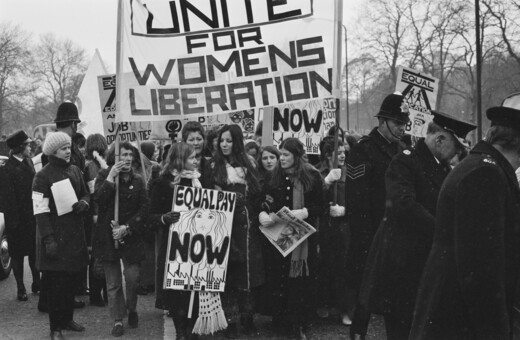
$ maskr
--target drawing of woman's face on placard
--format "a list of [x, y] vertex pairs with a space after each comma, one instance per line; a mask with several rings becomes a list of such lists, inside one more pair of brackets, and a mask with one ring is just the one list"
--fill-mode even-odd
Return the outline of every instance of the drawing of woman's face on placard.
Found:
[[217, 219], [216, 212], [207, 210], [200, 209], [195, 215], [193, 222], [194, 229], [197, 234], [208, 235], [215, 226]]

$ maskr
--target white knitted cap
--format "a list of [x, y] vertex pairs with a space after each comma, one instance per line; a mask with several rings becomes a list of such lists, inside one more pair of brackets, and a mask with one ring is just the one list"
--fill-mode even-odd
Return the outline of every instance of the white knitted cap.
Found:
[[42, 150], [44, 154], [48, 156], [53, 154], [65, 144], [71, 144], [71, 139], [66, 133], [62, 132], [53, 132], [46, 135]]

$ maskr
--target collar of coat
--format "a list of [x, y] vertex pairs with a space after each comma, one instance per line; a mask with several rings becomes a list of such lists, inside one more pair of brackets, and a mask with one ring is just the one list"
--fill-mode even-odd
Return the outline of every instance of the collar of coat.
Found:
[[512, 182], [514, 187], [518, 187], [516, 177], [515, 170], [509, 162], [499, 151], [486, 141], [479, 141], [475, 146], [470, 152], [470, 154], [479, 154], [483, 156], [483, 161], [490, 160], [492, 165], [492, 161], [495, 161], [497, 165], [501, 167], [510, 181]]

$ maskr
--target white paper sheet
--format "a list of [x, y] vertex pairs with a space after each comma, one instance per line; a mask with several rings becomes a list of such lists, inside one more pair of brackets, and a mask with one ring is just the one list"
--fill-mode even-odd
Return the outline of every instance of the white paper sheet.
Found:
[[59, 216], [63, 215], [72, 211], [72, 205], [78, 201], [75, 192], [69, 179], [68, 178], [61, 181], [55, 182], [51, 187], [52, 194], [54, 199], [57, 211], [57, 215]]

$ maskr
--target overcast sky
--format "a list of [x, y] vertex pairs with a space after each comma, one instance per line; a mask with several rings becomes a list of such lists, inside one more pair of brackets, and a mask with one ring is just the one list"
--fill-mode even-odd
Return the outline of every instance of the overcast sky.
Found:
[[[34, 41], [42, 34], [52, 32], [59, 38], [69, 38], [86, 49], [89, 60], [97, 48], [109, 72], [115, 72], [117, 5], [117, 0], [0, 0], [0, 22], [10, 22], [18, 25], [23, 29], [33, 34]], [[347, 0], [343, 2], [345, 27], [349, 28], [353, 26], [352, 22], [357, 9], [355, 4], [360, 3], [365, 0]]]

